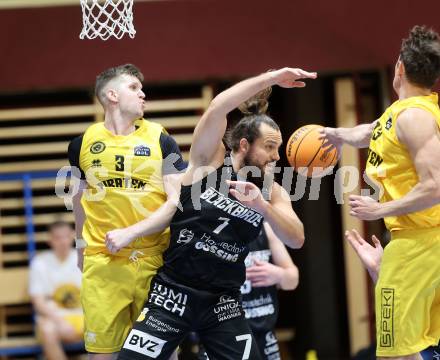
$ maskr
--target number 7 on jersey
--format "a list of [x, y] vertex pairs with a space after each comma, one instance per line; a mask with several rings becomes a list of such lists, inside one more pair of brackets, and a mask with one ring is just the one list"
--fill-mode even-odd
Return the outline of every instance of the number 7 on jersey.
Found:
[[219, 217], [218, 220], [223, 221], [213, 232], [213, 233], [218, 235], [229, 223], [230, 219], [229, 218]]

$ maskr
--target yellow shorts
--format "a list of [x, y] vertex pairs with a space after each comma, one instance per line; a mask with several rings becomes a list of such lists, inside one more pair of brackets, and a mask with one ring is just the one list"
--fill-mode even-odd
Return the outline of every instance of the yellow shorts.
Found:
[[64, 319], [74, 328], [75, 332], [75, 334], [79, 336], [83, 336], [84, 332], [84, 318], [83, 314], [68, 314], [63, 316]]
[[84, 312], [85, 324], [85, 331], [84, 336], [86, 351], [94, 353], [112, 353], [120, 350], [127, 335], [142, 308], [148, 294], [151, 280], [163, 263], [162, 255], [139, 257], [136, 261], [125, 257], [115, 256], [100, 253], [85, 256], [84, 261], [83, 277], [81, 293], [81, 300]]
[[375, 290], [376, 325], [377, 345], [376, 356], [403, 356], [417, 353], [432, 345], [437, 345], [440, 339], [440, 228], [413, 230], [402, 230], [392, 234], [392, 240], [385, 248], [377, 284]]

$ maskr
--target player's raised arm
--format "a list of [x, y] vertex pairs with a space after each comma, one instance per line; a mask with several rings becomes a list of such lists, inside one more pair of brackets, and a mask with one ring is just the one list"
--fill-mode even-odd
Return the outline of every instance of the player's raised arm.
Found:
[[316, 78], [316, 73], [311, 73], [300, 69], [286, 68], [268, 72], [243, 81], [224, 91], [215, 97], [197, 125], [195, 129], [190, 154], [190, 166], [205, 166], [211, 164], [217, 153], [222, 146], [222, 139], [225, 133], [227, 124], [226, 115], [254, 95], [266, 88], [275, 85], [287, 88], [298, 87], [304, 87], [305, 83], [300, 79], [312, 78]]

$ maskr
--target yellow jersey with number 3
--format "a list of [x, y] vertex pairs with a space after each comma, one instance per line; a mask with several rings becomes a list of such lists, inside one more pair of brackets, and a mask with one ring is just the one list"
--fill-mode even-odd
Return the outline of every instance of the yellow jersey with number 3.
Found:
[[[367, 174], [381, 189], [380, 202], [386, 202], [402, 198], [418, 183], [418, 176], [410, 155], [405, 145], [398, 140], [396, 133], [396, 124], [399, 114], [409, 108], [420, 108], [432, 114], [440, 128], [440, 110], [438, 104], [438, 96], [435, 92], [427, 96], [418, 96], [396, 101], [387, 109], [377, 122], [372, 135], [369, 148], [366, 169]], [[393, 231], [407, 229], [430, 228], [440, 226], [440, 204], [433, 207], [420, 211], [400, 216], [385, 217], [384, 221], [388, 230]]]
[[[91, 254], [101, 252], [107, 252], [105, 245], [105, 235], [109, 231], [126, 227], [144, 219], [156, 210], [165, 202], [167, 197], [163, 185], [162, 170], [163, 156], [160, 144], [160, 136], [164, 130], [161, 125], [141, 119], [136, 121], [136, 130], [127, 136], [115, 135], [106, 128], [103, 123], [97, 123], [90, 126], [83, 135], [81, 148], [79, 156], [79, 167], [85, 175], [87, 183], [87, 189], [82, 198], [82, 205], [86, 215], [86, 219], [83, 229], [83, 236], [87, 243], [86, 254]], [[169, 228], [163, 232], [139, 238], [134, 241], [126, 248], [117, 253], [122, 256], [129, 255], [135, 250], [141, 251], [142, 255], [149, 256], [160, 254], [168, 247], [169, 239]]]

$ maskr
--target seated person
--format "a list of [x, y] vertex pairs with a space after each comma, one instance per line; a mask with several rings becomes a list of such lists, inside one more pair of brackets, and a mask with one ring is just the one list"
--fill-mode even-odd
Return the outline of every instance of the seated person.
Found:
[[81, 341], [83, 337], [83, 317], [80, 300], [81, 273], [77, 266], [77, 255], [72, 246], [74, 239], [74, 232], [69, 223], [58, 221], [49, 226], [49, 236], [48, 243], [51, 249], [35, 256], [30, 265], [29, 292], [36, 315], [37, 336], [41, 341], [44, 353], [48, 360], [63, 360], [67, 359], [61, 343], [71, 343]]

